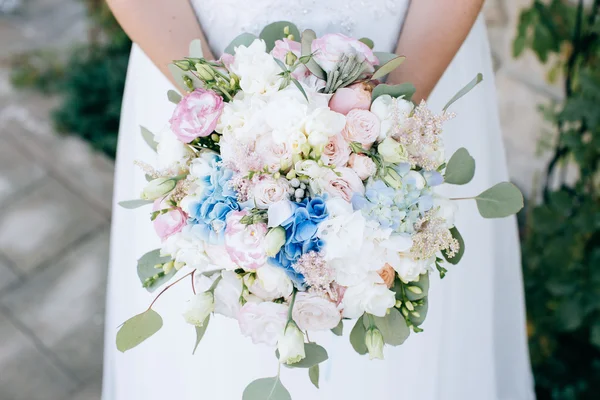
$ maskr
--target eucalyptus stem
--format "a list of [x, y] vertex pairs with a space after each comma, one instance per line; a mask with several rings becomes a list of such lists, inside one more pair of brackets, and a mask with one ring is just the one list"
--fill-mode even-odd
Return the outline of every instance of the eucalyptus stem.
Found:
[[290, 305], [288, 311], [288, 322], [293, 320], [292, 315], [293, 307], [295, 303], [296, 296], [298, 291], [295, 287], [293, 290], [292, 296], [290, 301]]
[[162, 294], [168, 290], [170, 288], [184, 279], [191, 275], [196, 271], [194, 270], [186, 274], [174, 282], [165, 287], [154, 299], [149, 306], [147, 310], [150, 310], [154, 304]]

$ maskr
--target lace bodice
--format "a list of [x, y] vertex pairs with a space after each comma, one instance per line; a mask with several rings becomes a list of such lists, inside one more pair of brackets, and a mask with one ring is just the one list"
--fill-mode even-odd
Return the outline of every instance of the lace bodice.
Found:
[[341, 33], [358, 38], [367, 37], [373, 40], [377, 51], [394, 51], [410, 0], [297, 0], [293, 1], [273, 0], [192, 0], [192, 4], [211, 48], [218, 54], [238, 35], [243, 32], [258, 34], [265, 25], [274, 21], [287, 20], [296, 24], [300, 30], [310, 28], [320, 35], [327, 33]]

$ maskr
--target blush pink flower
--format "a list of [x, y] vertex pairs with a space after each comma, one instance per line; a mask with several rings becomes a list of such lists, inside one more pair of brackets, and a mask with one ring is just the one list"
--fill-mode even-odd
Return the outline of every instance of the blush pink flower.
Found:
[[222, 53], [224, 54], [220, 57], [220, 61], [224, 64], [225, 68], [229, 70], [229, 69], [231, 65], [235, 61], [235, 57], [233, 55], [226, 53]]
[[340, 197], [349, 203], [355, 193], [364, 194], [365, 190], [364, 184], [355, 171], [346, 167], [341, 168], [336, 168], [335, 172], [331, 169], [324, 177], [324, 183], [323, 187], [324, 191], [334, 197]]
[[363, 181], [372, 176], [376, 173], [377, 169], [376, 165], [371, 158], [363, 154], [352, 154], [349, 159], [348, 166], [354, 170], [357, 174]]
[[[163, 240], [176, 233], [180, 232], [187, 222], [187, 215], [181, 208], [175, 208], [164, 214], [160, 214], [153, 220], [153, 226], [158, 236]], [[158, 211], [164, 209], [171, 208], [168, 204], [161, 202], [161, 199], [157, 199], [154, 203], [153, 207], [153, 211]]]
[[287, 320], [288, 306], [287, 304], [268, 302], [254, 303], [256, 302], [247, 302], [240, 310], [237, 316], [240, 330], [243, 335], [251, 338], [254, 344], [262, 343], [271, 346], [275, 346], [284, 329]]
[[344, 167], [348, 162], [350, 156], [351, 150], [349, 145], [340, 134], [338, 134], [331, 137], [328, 142], [325, 146], [322, 152], [321, 156], [321, 160], [327, 165], [332, 165], [338, 167]]
[[226, 221], [225, 238], [225, 247], [232, 261], [245, 270], [255, 270], [265, 264], [267, 260], [267, 256], [265, 251], [264, 240], [268, 230], [266, 223], [259, 223], [248, 225], [241, 222], [241, 219], [250, 213], [243, 211], [235, 211], [228, 214]]
[[360, 109], [369, 110], [371, 105], [372, 93], [372, 87], [369, 83], [361, 82], [337, 90], [329, 101], [329, 107], [334, 111], [346, 115], [353, 109]]
[[354, 109], [349, 112], [346, 117], [346, 124], [342, 132], [343, 137], [349, 142], [359, 142], [365, 149], [369, 149], [379, 136], [381, 122], [378, 117], [368, 110]]
[[312, 49], [315, 61], [328, 73], [333, 70], [344, 54], [356, 54], [358, 62], [366, 61], [369, 67], [364, 71], [369, 73], [374, 71], [374, 65], [379, 64], [379, 61], [372, 51], [368, 46], [356, 39], [351, 38], [341, 34], [328, 34], [316, 39], [312, 43]]
[[172, 131], [181, 142], [188, 143], [199, 137], [205, 137], [211, 134], [215, 129], [218, 120], [222, 113], [224, 106], [223, 99], [213, 91], [198, 88], [183, 98], [178, 104], [170, 121]]

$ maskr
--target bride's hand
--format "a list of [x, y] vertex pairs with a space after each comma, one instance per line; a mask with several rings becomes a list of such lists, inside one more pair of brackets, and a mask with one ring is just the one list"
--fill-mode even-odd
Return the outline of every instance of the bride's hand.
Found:
[[201, 39], [205, 58], [210, 59], [214, 58], [208, 46], [198, 21], [189, 1], [155, 0], [106, 0], [109, 6], [125, 31], [133, 41], [139, 45], [146, 54], [163, 73], [174, 83], [166, 66], [175, 59], [179, 59], [188, 54], [189, 43], [194, 39]]
[[389, 76], [388, 83], [412, 82], [418, 90], [412, 98], [417, 103], [428, 97], [457, 52], [471, 29], [483, 5], [483, 0], [413, 0], [410, 5], [407, 16], [399, 40], [396, 53], [407, 57], [404, 63]]

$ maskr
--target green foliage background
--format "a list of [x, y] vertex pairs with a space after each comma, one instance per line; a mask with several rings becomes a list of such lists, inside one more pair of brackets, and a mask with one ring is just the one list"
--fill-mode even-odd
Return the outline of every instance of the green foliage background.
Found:
[[[600, 0], [591, 2], [558, 0], [544, 1], [535, 0], [531, 7], [522, 11], [517, 36], [513, 44], [514, 55], [519, 56], [526, 50], [533, 51], [542, 63], [551, 63], [548, 79], [564, 83], [565, 101], [542, 108], [543, 113], [555, 127], [556, 135], [552, 157], [546, 171], [542, 200], [527, 211], [522, 245], [530, 337], [530, 349], [536, 382], [538, 400], [600, 399], [600, 175], [599, 171], [600, 149]], [[576, 170], [577, 174], [575, 181], [565, 179], [567, 168]]]

